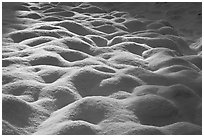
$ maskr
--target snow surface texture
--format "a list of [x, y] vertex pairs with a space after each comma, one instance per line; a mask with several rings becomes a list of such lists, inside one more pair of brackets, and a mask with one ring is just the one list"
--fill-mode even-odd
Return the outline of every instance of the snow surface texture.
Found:
[[[73, 135], [85, 135], [89, 134], [100, 135], [153, 135], [201, 134], [202, 114], [202, 83], [201, 73], [202, 69], [202, 55], [201, 38], [191, 44], [183, 38], [167, 20], [154, 20], [138, 17], [131, 17], [128, 12], [116, 11], [108, 11], [93, 4], [89, 3], [55, 3], [3, 3], [3, 19], [2, 84], [2, 114], [3, 116], [2, 127], [3, 134], [11, 134], [58, 135], [62, 134]], [[172, 11], [171, 14], [178, 14]]]

